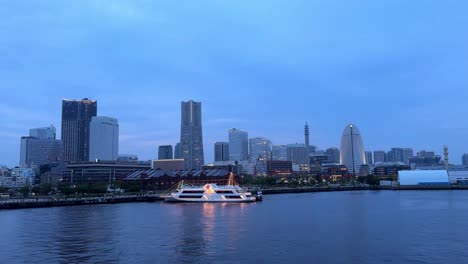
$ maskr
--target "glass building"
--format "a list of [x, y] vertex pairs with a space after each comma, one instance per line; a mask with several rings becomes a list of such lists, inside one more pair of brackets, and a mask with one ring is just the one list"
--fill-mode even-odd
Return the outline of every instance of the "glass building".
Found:
[[325, 162], [330, 163], [340, 163], [340, 153], [338, 148], [332, 147], [333, 148], [328, 148], [325, 152], [325, 153], [328, 157], [327, 161]]
[[203, 137], [202, 134], [202, 116], [201, 109], [202, 105], [201, 102], [197, 102], [190, 100], [190, 101], [181, 103], [181, 124], [180, 147], [181, 155], [184, 160], [184, 165], [186, 170], [199, 169], [204, 165]]
[[160, 160], [173, 159], [173, 150], [172, 145], [162, 145], [158, 147], [158, 159]]
[[348, 171], [354, 175], [358, 175], [361, 165], [366, 164], [366, 160], [363, 141], [359, 130], [354, 124], [350, 124], [345, 127], [343, 132], [341, 140], [340, 155], [340, 163], [348, 168]]
[[272, 160], [282, 161], [286, 161], [288, 160], [287, 151], [287, 146], [285, 145], [273, 145], [272, 148]]
[[246, 131], [242, 131], [234, 128], [229, 130], [229, 160], [232, 161], [244, 161], [248, 160], [249, 155], [248, 150], [249, 145], [248, 138], [248, 134]]
[[387, 157], [386, 157], [387, 155], [385, 151], [384, 151], [378, 150], [380, 151], [374, 151], [373, 155], [374, 161], [374, 163], [385, 162], [387, 161]]
[[96, 116], [92, 118], [90, 125], [90, 151], [89, 158], [91, 162], [97, 159], [102, 160], [109, 160], [109, 161], [118, 159], [119, 139], [119, 127], [118, 120], [114, 118], [110, 117], [100, 116]]
[[34, 128], [30, 129], [30, 133], [29, 133], [31, 137], [35, 137], [41, 139], [56, 139], [56, 129], [52, 124], [50, 127]]
[[293, 164], [300, 164], [309, 165], [309, 152], [308, 154], [307, 148], [305, 144], [288, 144], [287, 147], [287, 160], [292, 161]]
[[24, 136], [26, 137], [21, 137], [20, 152], [20, 166], [23, 167], [38, 166], [57, 162], [61, 160], [62, 148], [62, 143], [60, 140], [47, 138], [43, 139], [29, 136]]
[[257, 138], [251, 138], [249, 142], [249, 153], [250, 159], [253, 163], [254, 162], [261, 158], [265, 160], [271, 160], [272, 150], [272, 145], [270, 140], [265, 138], [259, 137], [255, 137]]
[[62, 100], [62, 124], [61, 133], [63, 149], [63, 158], [65, 162], [72, 162], [89, 161], [89, 155], [90, 125], [92, 117], [97, 116], [97, 101], [86, 98], [82, 100], [70, 100], [66, 99]]
[[229, 161], [229, 143], [227, 142], [216, 142], [214, 145], [214, 161], [216, 162], [220, 162]]

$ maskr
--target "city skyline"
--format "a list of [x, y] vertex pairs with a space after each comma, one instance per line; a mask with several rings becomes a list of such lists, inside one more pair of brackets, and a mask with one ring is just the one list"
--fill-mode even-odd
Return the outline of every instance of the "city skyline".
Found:
[[[357, 3], [341, 3], [341, 9], [328, 1], [287, 3], [259, 1], [255, 3], [219, 3], [215, 6], [202, 3], [187, 3], [183, 22], [173, 15], [178, 9], [175, 3], [141, 3], [137, 1], [121, 1], [111, 4], [93, 4], [88, 1], [77, 2], [71, 11], [67, 3], [47, 1], [26, 6], [15, 1], [4, 2], [1, 12], [2, 31], [10, 37], [1, 39], [0, 54], [6, 54], [0, 65], [2, 94], [0, 132], [0, 163], [12, 166], [18, 164], [20, 137], [26, 135], [29, 128], [53, 125], [60, 129], [60, 99], [65, 98], [91, 98], [99, 100], [99, 114], [119, 118], [121, 131], [121, 153], [137, 153], [141, 159], [148, 160], [158, 156], [154, 146], [178, 143], [179, 102], [188, 98], [203, 102], [205, 156], [208, 162], [213, 158], [213, 142], [226, 140], [226, 130], [234, 126], [247, 131], [251, 137], [266, 136], [276, 145], [303, 141], [303, 125], [306, 120], [310, 128], [310, 143], [322, 149], [338, 147], [342, 128], [346, 123], [355, 122], [365, 135], [366, 150], [388, 150], [396, 146], [407, 146], [417, 150], [428, 149], [441, 154], [444, 144], [450, 147], [450, 161], [459, 165], [463, 153], [468, 152], [464, 139], [468, 133], [468, 124], [460, 118], [468, 114], [464, 100], [468, 95], [468, 81], [463, 71], [468, 65], [468, 36], [466, 26], [468, 19], [463, 12], [468, 4], [463, 2], [440, 5], [434, 2], [396, 1], [381, 3], [368, 0]], [[217, 16], [207, 16], [205, 10], [214, 10]], [[436, 20], [442, 13], [451, 15]], [[265, 5], [270, 15], [264, 16]], [[418, 10], [414, 15], [407, 10]]]

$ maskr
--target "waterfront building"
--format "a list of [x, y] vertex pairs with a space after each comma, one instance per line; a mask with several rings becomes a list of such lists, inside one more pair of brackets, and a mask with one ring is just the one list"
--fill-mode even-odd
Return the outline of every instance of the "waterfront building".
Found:
[[462, 165], [467, 166], [468, 166], [468, 153], [464, 153], [462, 156]]
[[169, 171], [177, 171], [184, 170], [184, 159], [159, 159], [157, 160], [153, 160], [152, 163], [152, 169], [159, 169]]
[[409, 158], [413, 157], [414, 155], [413, 149], [409, 148], [392, 148], [387, 154], [387, 160], [390, 162], [402, 162], [406, 164], [409, 164]]
[[227, 142], [215, 142], [214, 147], [214, 161], [217, 162], [225, 161], [229, 161], [229, 143]]
[[384, 177], [396, 177], [398, 173], [398, 171], [404, 170], [408, 170], [412, 169], [406, 164], [402, 162], [379, 162], [374, 166], [373, 171], [374, 176], [383, 178]]
[[204, 163], [203, 138], [202, 131], [202, 103], [191, 100], [190, 101], [181, 103], [181, 124], [180, 147], [181, 155], [185, 162], [185, 170], [197, 169], [201, 168]]
[[232, 161], [244, 161], [248, 160], [249, 155], [248, 150], [249, 145], [248, 142], [248, 132], [239, 130], [235, 128], [228, 130], [229, 144], [229, 160]]
[[174, 148], [174, 157], [175, 159], [179, 159], [183, 158], [182, 155], [181, 151], [181, 147], [180, 143], [176, 143], [175, 147]]
[[173, 159], [173, 150], [172, 145], [162, 145], [158, 147], [158, 159], [161, 160]]
[[268, 175], [273, 176], [284, 175], [288, 175], [292, 174], [293, 170], [293, 165], [291, 161], [277, 160], [269, 160], [271, 161], [267, 161]]
[[89, 160], [92, 161], [99, 159], [100, 160], [118, 160], [119, 138], [119, 127], [118, 120], [114, 118], [110, 117], [102, 116], [93, 116], [91, 120], [90, 127], [89, 154]]
[[30, 137], [34, 137], [40, 139], [56, 139], [56, 128], [52, 125], [48, 127], [34, 128], [30, 129], [29, 135]]
[[265, 160], [271, 160], [271, 158], [272, 144], [270, 140], [265, 138], [259, 137], [254, 137], [256, 138], [251, 138], [249, 142], [249, 147], [250, 153], [249, 151], [250, 160], [253, 162], [257, 161], [260, 158]]
[[386, 152], [385, 151], [377, 150], [379, 151], [374, 151], [373, 156], [374, 160], [374, 164], [378, 163], [379, 162], [386, 162], [387, 160], [386, 156]]
[[29, 136], [21, 136], [20, 151], [20, 166], [23, 167], [39, 166], [60, 161], [62, 153], [62, 141], [54, 138], [50, 138], [47, 136], [43, 136], [40, 138]]
[[309, 156], [309, 162], [311, 170], [318, 173], [322, 172], [322, 168], [324, 163], [328, 163], [328, 161], [330, 157], [325, 152], [321, 151], [317, 151]]
[[35, 184], [36, 173], [34, 169], [30, 168], [18, 167], [16, 167], [9, 171], [0, 177], [0, 186], [1, 186], [9, 188], [20, 188], [28, 185], [32, 185]]
[[292, 161], [293, 164], [309, 165], [309, 154], [307, 151], [306, 145], [304, 144], [288, 144], [287, 147], [287, 160]]
[[62, 100], [62, 125], [61, 132], [63, 151], [63, 158], [65, 162], [72, 162], [89, 161], [89, 155], [90, 125], [92, 117], [97, 116], [97, 101], [86, 99], [80, 100], [70, 100], [66, 99]]
[[238, 161], [237, 164], [240, 165], [240, 166], [242, 170], [242, 174], [247, 175], [254, 175], [255, 173], [255, 163], [248, 160], [244, 160], [242, 161]]
[[400, 186], [413, 186], [417, 185], [430, 186], [441, 186], [449, 185], [449, 179], [448, 175], [447, 170], [416, 170], [408, 171], [398, 171], [398, 182]]
[[287, 146], [285, 145], [273, 145], [272, 148], [272, 160], [281, 161], [286, 161], [288, 160], [287, 151]]
[[242, 170], [241, 165], [237, 164], [230, 164], [227, 163], [223, 164], [211, 164], [202, 166], [201, 170], [226, 170], [226, 171], [234, 173], [234, 175], [240, 175], [242, 174]]
[[359, 171], [361, 165], [366, 164], [366, 159], [364, 150], [364, 146], [360, 131], [354, 124], [350, 124], [345, 127], [343, 132], [341, 140], [340, 155], [340, 163], [346, 166], [352, 175], [358, 175]]
[[138, 156], [134, 154], [119, 154], [118, 157], [117, 161], [119, 161], [126, 162], [124, 161], [131, 162], [138, 162]]
[[330, 163], [340, 163], [340, 153], [338, 148], [333, 147], [331, 148], [326, 149], [325, 153], [328, 157], [327, 161], [325, 162]]
[[365, 151], [366, 160], [366, 164], [368, 165], [372, 165], [373, 164], [372, 153], [371, 151]]

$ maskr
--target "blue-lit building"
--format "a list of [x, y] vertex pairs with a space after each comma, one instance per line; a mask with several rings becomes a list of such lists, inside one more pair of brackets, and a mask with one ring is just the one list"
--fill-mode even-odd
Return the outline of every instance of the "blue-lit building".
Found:
[[438, 186], [449, 185], [449, 179], [448, 174], [446, 170], [414, 170], [410, 171], [398, 171], [398, 182], [400, 186], [413, 186], [417, 185], [422, 186], [420, 185], [427, 186]]

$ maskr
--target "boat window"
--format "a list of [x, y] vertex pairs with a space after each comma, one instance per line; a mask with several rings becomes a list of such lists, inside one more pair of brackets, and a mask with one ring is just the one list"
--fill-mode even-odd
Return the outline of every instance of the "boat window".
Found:
[[204, 190], [185, 190], [181, 193], [186, 194], [193, 193], [200, 194], [204, 193]]
[[186, 198], [199, 199], [203, 197], [202, 195], [179, 195], [179, 198]]
[[216, 190], [216, 193], [227, 194], [232, 194], [233, 192], [234, 191], [226, 190]]
[[236, 196], [238, 195], [234, 196], [225, 196], [226, 199], [241, 199], [241, 196]]

